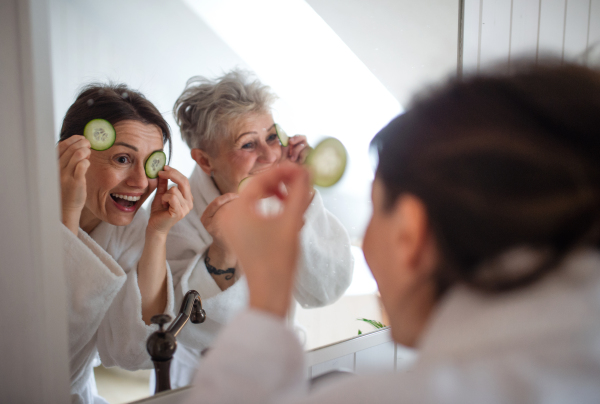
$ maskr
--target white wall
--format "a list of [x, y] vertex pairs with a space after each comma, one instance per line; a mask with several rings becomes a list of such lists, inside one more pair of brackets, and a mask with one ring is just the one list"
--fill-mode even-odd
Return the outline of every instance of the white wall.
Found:
[[597, 65], [600, 52], [600, 0], [465, 0], [463, 64], [465, 72], [475, 72], [491, 63], [497, 63], [507, 68], [519, 57], [539, 58], [551, 55], [565, 61], [572, 61], [589, 65]]

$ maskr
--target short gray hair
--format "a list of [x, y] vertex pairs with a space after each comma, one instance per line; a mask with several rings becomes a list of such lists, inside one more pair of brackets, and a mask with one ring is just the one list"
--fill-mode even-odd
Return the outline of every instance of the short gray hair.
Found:
[[227, 135], [233, 124], [246, 114], [253, 113], [270, 112], [270, 108], [276, 97], [268, 86], [264, 85], [249, 72], [236, 69], [213, 80], [201, 76], [195, 76], [189, 79], [183, 92], [175, 103], [173, 110], [175, 119], [180, 128], [182, 138], [190, 148], [199, 148], [211, 154], [216, 153], [217, 141]]

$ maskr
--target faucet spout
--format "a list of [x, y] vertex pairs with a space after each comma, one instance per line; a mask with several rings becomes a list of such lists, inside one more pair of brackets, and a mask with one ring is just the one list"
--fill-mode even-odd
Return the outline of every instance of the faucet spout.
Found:
[[180, 309], [180, 313], [166, 331], [171, 333], [176, 337], [189, 319], [195, 324], [199, 324], [204, 322], [206, 318], [206, 314], [202, 307], [202, 303], [201, 298], [198, 292], [194, 290], [190, 290], [185, 295]]

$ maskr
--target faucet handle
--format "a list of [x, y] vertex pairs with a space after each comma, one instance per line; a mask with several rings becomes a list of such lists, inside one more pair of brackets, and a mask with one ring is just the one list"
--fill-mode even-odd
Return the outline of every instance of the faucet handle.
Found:
[[158, 315], [154, 315], [151, 319], [152, 324], [158, 324], [159, 326], [159, 331], [163, 332], [163, 326], [168, 323], [172, 320], [171, 316], [167, 314], [156, 314]]

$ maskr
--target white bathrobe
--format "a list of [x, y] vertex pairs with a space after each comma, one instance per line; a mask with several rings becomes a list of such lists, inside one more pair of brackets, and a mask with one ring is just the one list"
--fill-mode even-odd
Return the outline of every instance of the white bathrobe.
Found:
[[[190, 289], [196, 290], [200, 293], [207, 316], [206, 322], [200, 325], [188, 324], [178, 337], [178, 346], [171, 368], [171, 384], [173, 388], [185, 386], [191, 383], [202, 349], [209, 347], [222, 326], [226, 324], [247, 305], [248, 293], [245, 277], [240, 278], [236, 283], [224, 291], [220, 289], [206, 268], [204, 260], [206, 251], [212, 242], [212, 238], [201, 223], [200, 218], [206, 208], [220, 193], [211, 178], [197, 166], [189, 180], [194, 200], [194, 209], [181, 221], [176, 224], [169, 234], [167, 242], [167, 258], [174, 277], [176, 305], [180, 305], [183, 295]], [[320, 195], [317, 191], [305, 214], [305, 224], [301, 232], [301, 255], [299, 260], [295, 296], [296, 300], [304, 307], [317, 307], [329, 304], [340, 298], [351, 283], [353, 267], [349, 236], [339, 220], [325, 209]]]
[[[130, 225], [118, 227], [102, 222], [89, 235], [80, 229], [76, 238], [65, 226], [61, 225], [64, 248], [64, 263], [69, 294], [68, 303], [69, 343], [72, 403], [105, 403], [97, 394], [93, 371], [93, 367], [98, 365], [98, 354], [104, 366], [118, 366], [130, 370], [154, 367], [146, 350], [146, 340], [151, 333], [156, 330], [156, 326], [148, 326], [142, 321], [141, 296], [137, 282], [137, 265], [143, 249], [148, 216], [145, 210], [139, 209]], [[173, 315], [173, 286], [171, 274], [168, 268], [168, 295], [165, 313]]]
[[308, 394], [302, 348], [282, 320], [258, 311], [248, 311], [238, 316], [221, 334], [199, 368], [186, 403], [305, 404], [399, 403], [474, 404], [537, 403], [560, 404], [590, 404], [600, 402], [600, 254], [596, 249], [575, 253], [561, 270], [551, 274], [533, 286], [499, 295], [486, 295], [461, 287], [455, 288], [442, 302], [427, 330], [421, 345], [419, 359], [410, 372], [392, 373], [366, 377], [354, 376], [341, 379]]

